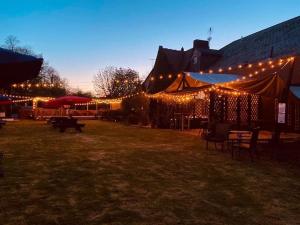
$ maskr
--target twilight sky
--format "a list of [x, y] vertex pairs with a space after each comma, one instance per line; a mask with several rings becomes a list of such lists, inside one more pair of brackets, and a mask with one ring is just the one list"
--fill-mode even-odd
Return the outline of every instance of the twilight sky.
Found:
[[209, 26], [213, 28], [211, 47], [217, 49], [241, 37], [286, 20], [300, 15], [300, 7], [299, 0], [271, 0], [267, 1], [257, 0], [246, 1], [230, 0], [106, 0], [0, 0], [0, 46], [8, 35], [14, 35], [21, 41], [21, 45], [31, 46], [36, 53], [42, 53], [44, 58], [64, 77], [68, 79], [71, 86], [81, 88], [85, 90], [93, 90], [92, 79], [99, 69], [108, 66], [129, 67], [138, 71], [142, 77], [146, 76], [152, 67], [159, 45], [179, 50], [182, 46], [186, 49], [191, 48], [193, 39], [207, 39]]

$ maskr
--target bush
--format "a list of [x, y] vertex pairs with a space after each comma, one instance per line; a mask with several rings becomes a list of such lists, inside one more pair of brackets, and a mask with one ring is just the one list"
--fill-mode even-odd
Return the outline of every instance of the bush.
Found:
[[103, 119], [106, 120], [118, 122], [123, 120], [124, 116], [123, 117], [123, 112], [120, 110], [107, 110], [109, 111], [104, 111], [102, 114]]
[[135, 96], [128, 98], [124, 99], [122, 102], [122, 110], [124, 117], [125, 121], [130, 124], [135, 124], [148, 125], [149, 123], [149, 115], [148, 117], [149, 111], [149, 100], [143, 95], [135, 95]]

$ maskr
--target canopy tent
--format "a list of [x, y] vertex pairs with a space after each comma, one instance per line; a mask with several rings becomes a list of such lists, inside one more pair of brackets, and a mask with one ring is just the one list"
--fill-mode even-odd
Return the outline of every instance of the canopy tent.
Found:
[[[258, 95], [266, 97], [278, 98], [282, 97], [284, 91], [286, 86], [286, 82], [276, 73], [271, 75], [267, 75], [255, 77], [248, 79], [243, 80], [243, 79], [238, 80], [241, 76], [233, 74], [210, 74], [190, 73], [186, 72], [181, 76], [179, 77], [163, 92], [168, 93], [174, 93], [195, 92], [212, 87], [214, 85], [218, 85], [219, 88], [229, 89], [233, 90], [246, 92], [252, 94]], [[300, 96], [300, 89], [298, 94], [294, 96]], [[292, 89], [295, 90], [295, 87]]]
[[191, 73], [186, 72], [181, 76], [177, 77], [177, 79], [164, 91], [168, 93], [182, 92], [186, 91], [189, 92], [196, 91], [210, 87], [211, 85], [218, 84], [222, 84], [230, 82], [235, 80], [238, 79], [238, 75], [230, 74], [203, 74], [195, 73], [191, 72]]
[[64, 106], [67, 105], [69, 106], [72, 105], [79, 103], [87, 103], [91, 101], [93, 99], [89, 98], [76, 96], [62, 96], [64, 97], [59, 97], [53, 100], [51, 100], [47, 102], [43, 105], [43, 107], [48, 108], [59, 108]]
[[14, 52], [6, 49], [0, 48], [0, 87], [6, 87], [12, 84], [13, 83], [17, 83], [21, 82], [35, 78], [39, 74], [43, 60], [43, 59], [35, 57]]

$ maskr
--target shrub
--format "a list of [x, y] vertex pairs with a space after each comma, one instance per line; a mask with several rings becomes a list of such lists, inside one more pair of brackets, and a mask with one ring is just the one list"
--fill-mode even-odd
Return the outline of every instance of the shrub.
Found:
[[130, 124], [135, 124], [148, 125], [149, 123], [149, 115], [148, 117], [149, 111], [149, 100], [143, 95], [136, 95], [134, 96], [129, 98], [123, 99], [122, 104], [122, 110], [124, 117], [125, 121]]

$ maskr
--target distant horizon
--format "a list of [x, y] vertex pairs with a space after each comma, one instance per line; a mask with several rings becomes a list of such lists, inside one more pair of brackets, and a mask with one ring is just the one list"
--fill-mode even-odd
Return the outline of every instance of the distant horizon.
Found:
[[198, 39], [206, 40], [208, 36], [208, 29], [212, 27], [212, 40], [209, 46], [213, 49], [219, 49], [236, 40], [290, 19], [299, 16], [299, 2], [295, 0], [285, 1], [272, 1], [272, 4], [258, 1], [245, 2], [233, 1], [223, 1], [213, 2], [206, 0], [200, 2], [191, 0], [183, 1], [167, 1], [155, 2], [148, 0], [140, 1], [130, 0], [102, 1], [90, 0], [86, 1], [80, 0], [46, 0], [41, 2], [37, 0], [24, 1], [16, 0], [12, 2], [1, 2], [0, 5], [3, 10], [0, 15], [0, 26], [6, 28], [0, 32], [0, 46], [4, 43], [6, 37], [10, 35], [16, 36], [22, 46], [30, 46], [35, 53], [43, 55], [44, 59], [60, 73], [61, 77], [66, 78], [72, 87], [94, 92], [92, 80], [97, 71], [108, 66], [130, 68], [139, 72], [141, 78], [145, 78], [152, 69], [159, 45], [172, 49], [188, 49], [192, 47], [193, 40]]

